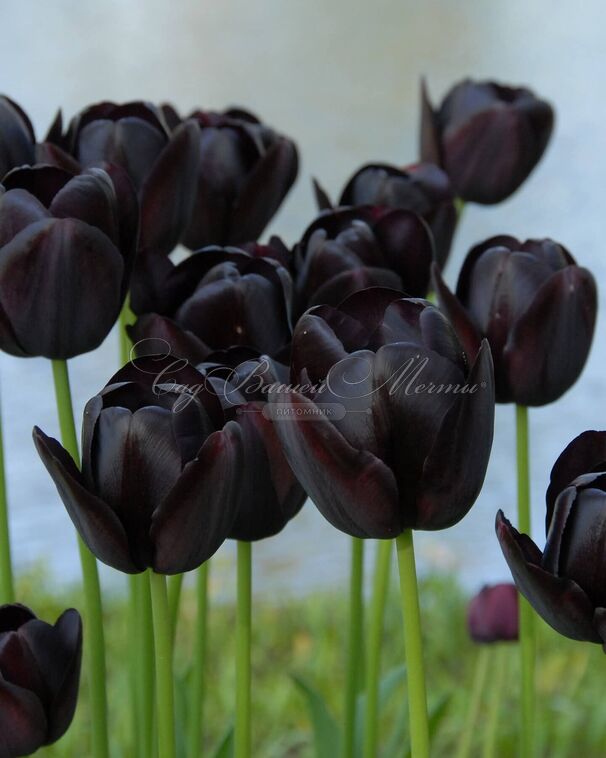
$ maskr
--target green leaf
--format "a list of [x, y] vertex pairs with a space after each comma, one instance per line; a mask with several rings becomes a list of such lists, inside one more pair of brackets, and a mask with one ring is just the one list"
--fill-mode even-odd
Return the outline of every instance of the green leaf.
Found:
[[[408, 730], [408, 708], [407, 703], [404, 703], [401, 713], [384, 754], [385, 758], [395, 758], [403, 755], [409, 758], [411, 754]], [[442, 695], [432, 706], [429, 710], [428, 723], [430, 738], [436, 735], [440, 725], [446, 714], [450, 701], [450, 695]]]
[[232, 723], [227, 729], [223, 737], [217, 746], [211, 758], [233, 758], [234, 746], [234, 727]]
[[[405, 681], [406, 666], [402, 664], [388, 671], [382, 678], [379, 684], [378, 701], [379, 715], [385, 707], [393, 695], [399, 685]], [[366, 700], [366, 695], [364, 691], [358, 696], [356, 705], [355, 744], [355, 750], [356, 754], [361, 754], [362, 748], [364, 716]]]
[[305, 699], [309, 716], [312, 724], [316, 758], [332, 758], [339, 753], [339, 748], [341, 740], [341, 735], [339, 727], [329, 710], [327, 705], [320, 693], [299, 676], [292, 675], [293, 681]]

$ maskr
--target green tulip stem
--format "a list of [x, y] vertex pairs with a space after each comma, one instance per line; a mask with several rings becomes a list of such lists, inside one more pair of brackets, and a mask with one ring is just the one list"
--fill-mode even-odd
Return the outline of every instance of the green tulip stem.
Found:
[[477, 654], [475, 668], [471, 690], [468, 702], [467, 714], [465, 723], [461, 733], [456, 754], [456, 758], [467, 758], [470, 756], [473, 739], [477, 724], [478, 717], [484, 691], [490, 657], [490, 652], [488, 644], [482, 644]]
[[494, 672], [490, 686], [490, 694], [487, 706], [488, 711], [485, 724], [482, 758], [495, 758], [495, 753], [497, 730], [499, 719], [499, 713], [506, 668], [508, 650], [506, 644], [501, 643], [497, 645], [492, 658], [493, 660]]
[[378, 716], [378, 699], [381, 664], [381, 654], [383, 638], [385, 608], [389, 583], [389, 577], [392, 552], [392, 542], [388, 540], [379, 540], [377, 546], [376, 561], [373, 585], [373, 591], [369, 613], [370, 617], [368, 639], [368, 647], [366, 677], [366, 690], [364, 732], [363, 753], [364, 758], [374, 758], [377, 754]]
[[[521, 700], [521, 758], [531, 758], [534, 754], [534, 704], [535, 692], [534, 679], [535, 661], [534, 618], [531, 606], [521, 595], [519, 599], [520, 613], [520, 634], [521, 680], [522, 693]], [[528, 411], [525, 406], [516, 406], [517, 471], [518, 475], [518, 531], [531, 536], [530, 499], [529, 454]]]
[[454, 202], [456, 214], [457, 224], [460, 223], [461, 219], [466, 203], [466, 201], [459, 197], [455, 197]]
[[139, 616], [136, 628], [137, 632], [136, 637], [138, 644], [135, 664], [138, 672], [139, 712], [139, 720], [141, 736], [140, 745], [140, 758], [147, 758], [153, 754], [155, 666], [154, 626], [150, 588], [150, 581], [146, 572], [136, 575], [138, 599]]
[[407, 673], [411, 753], [414, 758], [429, 758], [429, 735], [426, 690], [423, 657], [423, 646], [417, 581], [412, 530], [407, 529], [396, 539], [402, 608], [404, 625], [404, 637]]
[[176, 758], [175, 726], [174, 693], [172, 655], [172, 634], [169, 614], [166, 581], [166, 576], [149, 571], [152, 604], [156, 673], [156, 693], [158, 736], [158, 758]]
[[8, 515], [8, 506], [6, 485], [2, 421], [2, 413], [0, 408], [0, 605], [14, 602], [14, 592], [13, 577], [10, 542], [10, 535]]
[[361, 665], [362, 659], [363, 619], [363, 577], [364, 543], [362, 539], [351, 537], [351, 544], [350, 589], [349, 602], [349, 616], [347, 650], [347, 674], [345, 690], [344, 715], [344, 725], [342, 749], [342, 758], [353, 758], [355, 745], [355, 729], [357, 696], [361, 687], [362, 673]]
[[133, 754], [139, 758], [143, 758], [141, 748], [141, 725], [140, 716], [141, 700], [139, 688], [138, 652], [139, 646], [136, 634], [132, 632], [138, 628], [140, 616], [140, 600], [138, 586], [138, 575], [128, 575], [129, 606], [127, 615], [125, 635], [128, 640], [129, 654], [129, 680], [131, 721]]
[[188, 748], [187, 755], [191, 758], [198, 758], [201, 754], [203, 716], [204, 694], [204, 681], [207, 634], [208, 577], [209, 569], [209, 562], [207, 561], [198, 568], [196, 579], [196, 590], [197, 610], [194, 643], [193, 667], [190, 689], [190, 714], [188, 726]]
[[169, 614], [171, 622], [173, 645], [175, 638], [178, 620], [184, 577], [183, 573], [179, 574], [173, 575], [168, 578], [168, 596]]
[[136, 319], [135, 315], [132, 311], [129, 304], [129, 297], [127, 296], [119, 316], [118, 324], [119, 334], [120, 356], [122, 366], [128, 363], [131, 358], [131, 352], [132, 344], [126, 331], [126, 326], [133, 324]]
[[[84, 626], [86, 638], [85, 647], [88, 658], [88, 680], [92, 718], [92, 758], [107, 758], [109, 750], [108, 743], [106, 681], [105, 648], [101, 594], [97, 564], [94, 556], [78, 535], [78, 543], [83, 581], [85, 615]], [[67, 362], [63, 360], [52, 360], [52, 366], [60, 430], [63, 445], [78, 467], [80, 461], [71, 394]]]
[[251, 754], [251, 615], [251, 599], [252, 547], [250, 542], [237, 541], [237, 608], [236, 631], [236, 710], [234, 744], [234, 758], [250, 758]]

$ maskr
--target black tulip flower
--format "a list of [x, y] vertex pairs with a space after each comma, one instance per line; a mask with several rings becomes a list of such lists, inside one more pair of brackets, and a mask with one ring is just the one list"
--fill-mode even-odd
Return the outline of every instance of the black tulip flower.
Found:
[[437, 109], [431, 105], [424, 82], [422, 89], [421, 159], [441, 166], [450, 178], [456, 195], [466, 201], [488, 204], [498, 203], [510, 196], [525, 180], [539, 161], [545, 150], [553, 128], [554, 116], [551, 106], [526, 88], [505, 86], [492, 82], [476, 82], [466, 79], [452, 88]]
[[391, 210], [375, 206], [364, 206], [355, 208], [341, 208], [321, 213], [309, 227], [295, 250], [296, 288], [297, 312], [301, 312], [313, 305], [326, 304], [336, 306], [348, 295], [371, 286], [378, 286], [396, 289], [411, 296], [426, 296], [429, 287], [431, 263], [434, 259], [433, 239], [428, 224], [417, 214], [401, 209]]
[[[298, 170], [298, 155], [294, 142], [259, 121], [255, 116], [244, 110], [233, 108], [221, 113], [197, 110], [188, 117], [198, 125], [196, 131], [200, 154], [200, 163], [193, 195], [193, 212], [182, 239], [183, 244], [193, 250], [210, 245], [238, 245], [257, 240], [280, 206], [296, 178]], [[171, 106], [163, 106], [165, 118], [176, 129], [181, 119]]]
[[29, 608], [19, 604], [0, 605], [0, 757], [11, 758], [33, 754], [42, 746], [54, 743], [66, 732], [72, 721], [78, 697], [82, 647], [82, 623], [79, 613], [73, 609], [65, 611], [53, 626], [37, 618]]
[[458, 522], [469, 510], [482, 487], [492, 442], [494, 411], [494, 392], [490, 351], [484, 342], [470, 367], [453, 329], [438, 309], [424, 300], [402, 298], [401, 293], [375, 287], [351, 295], [338, 308], [317, 305], [301, 317], [295, 329], [292, 350], [292, 391], [272, 395], [272, 417], [291, 467], [312, 500], [333, 526], [355, 537], [394, 538], [407, 528], [433, 530], [446, 528]]
[[130, 181], [122, 170], [113, 166], [91, 169], [75, 175], [54, 166], [35, 166], [15, 169], [5, 176], [0, 189], [0, 349], [17, 356], [42, 356], [53, 359], [66, 359], [94, 349], [103, 341], [116, 321], [126, 294], [135, 253], [138, 217], [137, 201]]
[[[422, 217], [430, 227], [433, 236], [437, 263], [443, 267], [448, 257], [457, 220], [457, 215], [450, 180], [444, 171], [431, 163], [421, 163], [401, 168], [385, 164], [369, 164], [362, 167], [350, 178], [342, 192], [338, 206], [378, 206], [392, 209], [399, 208], [413, 212]], [[332, 205], [325, 192], [315, 183], [317, 199], [321, 210], [331, 209]]]
[[518, 592], [515, 586], [509, 582], [488, 586], [484, 586], [479, 593], [472, 598], [468, 608], [467, 623], [470, 636], [473, 641], [479, 643], [494, 643], [504, 641], [517, 641], [519, 632], [519, 613]]
[[[209, 247], [195, 253], [176, 266], [166, 257], [158, 258], [144, 289], [142, 278], [133, 283], [131, 301], [134, 312], [141, 314], [129, 333], [140, 355], [149, 351], [156, 353], [170, 348], [170, 352], [195, 364], [203, 362], [211, 352], [235, 346], [248, 347], [277, 358], [287, 347], [291, 338], [290, 316], [292, 283], [288, 271], [271, 257], [253, 256], [240, 249]], [[164, 348], [157, 340], [164, 340]]]
[[433, 281], [441, 306], [453, 324], [467, 350], [474, 352], [483, 336], [489, 340], [495, 366], [496, 401], [537, 407], [555, 401], [571, 387], [578, 378], [586, 362], [593, 337], [597, 306], [596, 284], [590, 272], [579, 266], [563, 246], [549, 239], [522, 242], [504, 235], [492, 238], [474, 247], [469, 253], [461, 270], [455, 296], [447, 289], [436, 268]]
[[232, 348], [212, 354], [198, 369], [204, 374], [220, 399], [226, 418], [235, 420], [241, 428], [243, 440], [244, 462], [241, 478], [241, 489], [243, 494], [237, 516], [229, 536], [237, 540], [254, 541], [276, 535], [299, 512], [306, 498], [306, 493], [296, 479], [285, 457], [271, 418], [267, 411], [267, 398], [276, 386], [288, 382], [288, 367], [248, 349]]
[[82, 539], [99, 560], [123, 572], [136, 573], [151, 567], [156, 573], [173, 574], [192, 570], [212, 556], [229, 534], [236, 516], [239, 499], [239, 480], [242, 464], [242, 432], [234, 421], [225, 422], [220, 403], [215, 393], [209, 390], [202, 375], [183, 361], [143, 358], [125, 366], [85, 408], [82, 433], [82, 468], [81, 472], [60, 444], [36, 428], [33, 433], [36, 447]]
[[27, 115], [18, 104], [5, 96], [0, 96], [0, 181], [11, 169], [25, 165], [30, 165], [35, 162], [35, 135], [30, 121]]
[[[191, 215], [195, 193], [199, 160], [198, 130], [194, 121], [187, 121], [170, 131], [161, 110], [149, 103], [136, 101], [119, 105], [111, 102], [102, 102], [88, 107], [72, 119], [66, 132], [62, 134], [60, 114], [54, 123], [43, 147], [45, 158], [65, 166], [65, 152], [86, 168], [108, 163], [120, 166], [128, 173], [137, 191], [141, 209], [141, 222], [139, 248], [143, 251], [168, 253], [176, 246]], [[58, 155], [52, 145], [56, 145], [64, 151]]]
[[558, 632], [573, 639], [606, 644], [606, 571], [604, 559], [606, 552], [606, 432], [589, 431], [580, 435], [565, 449], [554, 466], [547, 495], [547, 539], [543, 553], [527, 535], [518, 533], [499, 510], [496, 521], [497, 536], [518, 588], [540, 615]]

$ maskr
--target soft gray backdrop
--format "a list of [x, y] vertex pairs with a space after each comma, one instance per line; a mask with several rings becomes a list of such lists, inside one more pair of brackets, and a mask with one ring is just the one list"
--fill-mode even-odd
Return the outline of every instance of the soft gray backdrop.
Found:
[[[469, 75], [529, 85], [557, 107], [557, 126], [545, 159], [523, 188], [507, 202], [491, 208], [467, 207], [446, 276], [451, 284], [471, 243], [501, 232], [523, 237], [550, 236], [566, 245], [578, 260], [592, 269], [599, 283], [605, 282], [604, 195], [606, 172], [604, 82], [603, 9], [599, 0], [574, 5], [552, 0], [483, 2], [378, 0], [373, 3], [348, 0], [192, 0], [168, 3], [157, 0], [33, 0], [3, 6], [0, 90], [17, 100], [31, 116], [41, 137], [59, 105], [67, 116], [98, 99], [171, 101], [186, 112], [195, 106], [221, 108], [233, 104], [246, 106], [298, 142], [303, 160], [298, 182], [271, 228], [293, 242], [314, 215], [309, 176], [316, 174], [334, 195], [355, 168], [369, 159], [405, 163], [416, 159], [419, 79], [425, 74], [435, 100], [456, 80]], [[30, 434], [34, 422], [50, 433], [57, 433], [50, 368], [43, 360], [19, 360], [1, 355], [0, 366], [13, 542], [16, 561], [21, 568], [43, 559], [61, 581], [78, 577], [78, 562], [71, 524], [33, 449]], [[493, 532], [494, 514], [499, 507], [514, 515], [515, 495], [513, 407], [498, 408], [496, 437], [485, 489], [469, 517], [448, 532], [418, 535], [420, 565], [456, 570], [470, 588], [508, 575]], [[279, 537], [257, 545], [254, 579], [261, 592], [298, 592], [342, 583], [347, 572], [348, 540], [327, 525], [310, 503]], [[566, 443], [587, 428], [606, 428], [603, 366], [606, 332], [600, 317], [591, 359], [579, 383], [557, 404], [531, 413], [533, 522], [536, 538], [542, 546], [543, 499], [551, 465]], [[117, 364], [117, 336], [114, 332], [97, 352], [73, 360], [71, 367], [78, 417], [85, 401], [102, 386]], [[215, 590], [230, 586], [231, 549], [221, 550], [226, 571], [215, 571]]]

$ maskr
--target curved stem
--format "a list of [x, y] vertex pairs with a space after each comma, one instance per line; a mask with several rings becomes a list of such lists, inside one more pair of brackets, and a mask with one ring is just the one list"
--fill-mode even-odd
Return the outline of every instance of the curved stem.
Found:
[[370, 618], [368, 637], [368, 648], [366, 678], [366, 691], [363, 754], [364, 758], [374, 758], [377, 754], [378, 702], [382, 640], [384, 625], [384, 616], [389, 580], [390, 564], [392, 552], [392, 544], [390, 540], [380, 540], [377, 545], [376, 562], [373, 586], [373, 593], [369, 612]]
[[251, 583], [252, 563], [251, 559], [252, 547], [250, 542], [237, 541], [237, 610], [236, 633], [236, 713], [234, 743], [234, 758], [250, 758], [251, 753]]
[[[106, 758], [108, 754], [107, 709], [106, 685], [105, 648], [100, 585], [96, 560], [78, 535], [78, 545], [82, 570], [85, 612], [84, 628], [87, 635], [86, 647], [88, 658], [89, 685], [92, 715], [92, 754], [94, 758]], [[63, 360], [52, 360], [52, 366], [62, 444], [78, 466], [80, 461], [73, 411], [67, 363]]]
[[495, 754], [496, 739], [502, 690], [506, 667], [506, 656], [507, 652], [505, 644], [500, 644], [495, 651], [494, 657], [494, 675], [490, 687], [490, 698], [488, 704], [488, 714], [485, 722], [482, 758], [494, 758]]
[[166, 581], [165, 576], [149, 571], [152, 603], [156, 672], [156, 685], [158, 740], [158, 750], [159, 758], [175, 758], [176, 753], [175, 732], [174, 692], [172, 664], [172, 638], [168, 608]]
[[[521, 758], [532, 758], [534, 751], [534, 703], [535, 691], [534, 680], [535, 662], [534, 617], [532, 608], [526, 599], [520, 596], [520, 642], [522, 694], [521, 701]], [[529, 456], [528, 408], [516, 405], [516, 435], [518, 490], [518, 531], [531, 536]]]
[[474, 676], [469, 699], [466, 722], [460, 737], [456, 758], [467, 758], [470, 754], [471, 747], [485, 684], [488, 667], [489, 657], [489, 650], [487, 645], [482, 645], [477, 655]]
[[429, 758], [429, 735], [421, 624], [412, 530], [407, 529], [396, 540], [400, 581], [401, 598], [404, 624], [404, 636], [407, 672], [410, 732], [411, 751], [413, 758]]
[[361, 667], [362, 647], [363, 603], [363, 568], [364, 546], [363, 540], [351, 537], [351, 556], [348, 636], [347, 647], [347, 675], [345, 692], [344, 715], [344, 726], [342, 750], [343, 758], [351, 758], [354, 753], [356, 709], [356, 702], [362, 679]]
[[0, 605], [14, 602], [14, 589], [10, 542], [10, 533], [8, 515], [8, 506], [6, 486], [4, 454], [1, 401], [0, 404]]
[[184, 574], [182, 573], [168, 577], [168, 597], [169, 613], [171, 624], [173, 643], [175, 638], [179, 612], [180, 603], [184, 578]]
[[208, 576], [209, 563], [208, 561], [198, 568], [196, 580], [197, 612], [194, 645], [193, 667], [190, 694], [190, 705], [188, 741], [187, 755], [191, 758], [198, 758], [201, 753], [203, 716], [204, 692], [204, 674], [206, 650], [207, 626]]

